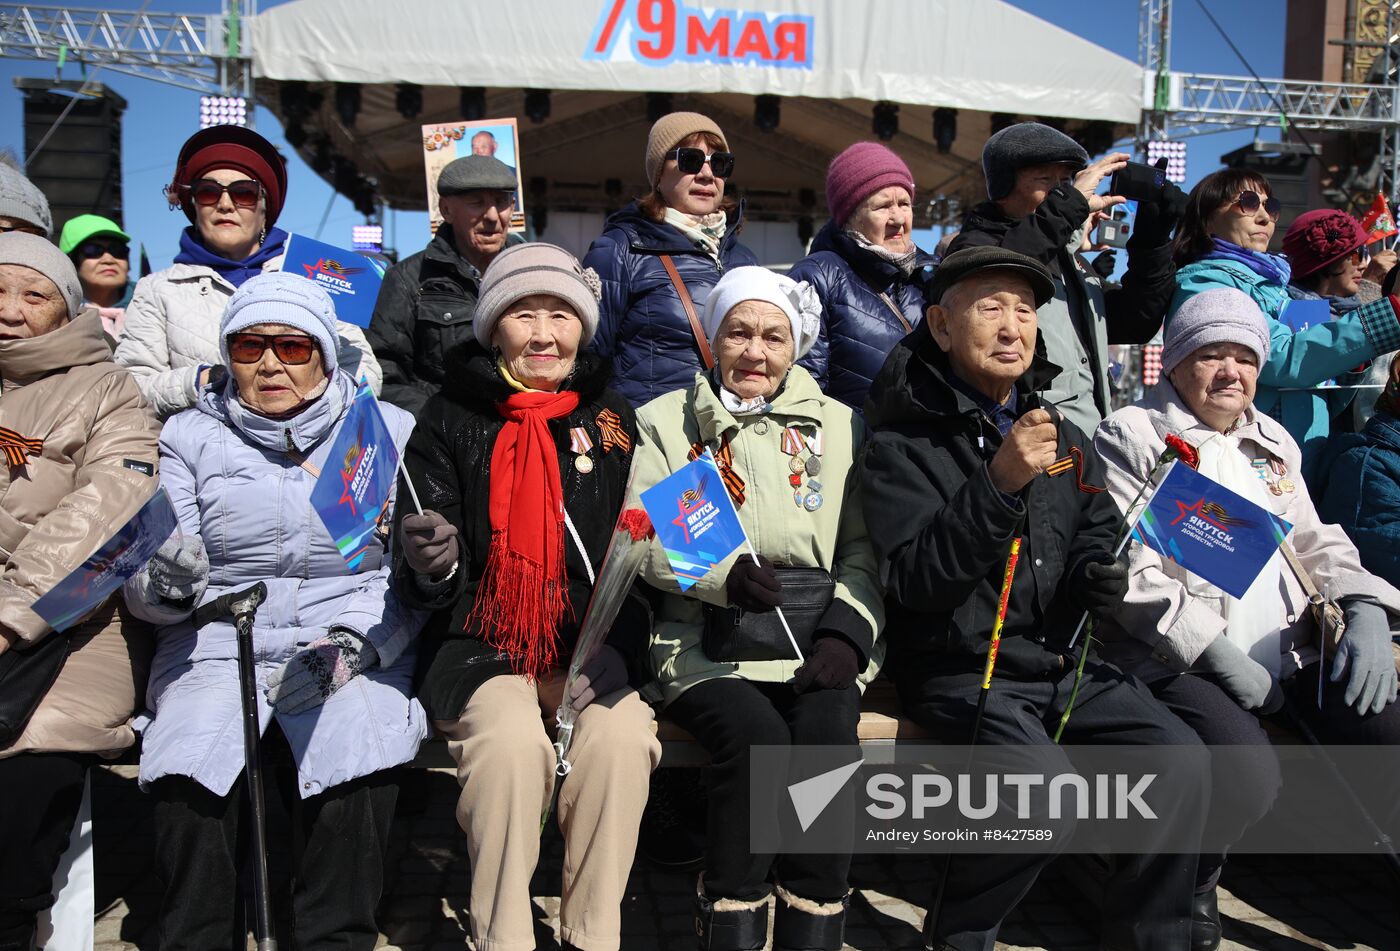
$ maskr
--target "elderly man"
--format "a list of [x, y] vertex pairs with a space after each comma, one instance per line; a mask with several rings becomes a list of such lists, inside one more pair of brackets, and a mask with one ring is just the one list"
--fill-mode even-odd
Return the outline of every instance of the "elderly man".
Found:
[[[1000, 248], [975, 248], [953, 253], [942, 262], [930, 287], [926, 319], [894, 350], [872, 387], [864, 415], [875, 432], [861, 461], [865, 514], [887, 592], [890, 670], [907, 714], [945, 742], [969, 743], [1004, 569], [1013, 538], [1021, 538], [1020, 555], [979, 740], [984, 745], [1053, 748], [1049, 732], [1064, 710], [1076, 674], [1070, 641], [1082, 611], [1101, 611], [1119, 601], [1126, 588], [1126, 566], [1111, 553], [1120, 519], [1088, 437], [1037, 392], [1058, 372], [1037, 349], [1037, 310], [1054, 296], [1055, 284], [1045, 265]], [[1121, 858], [1122, 867], [1105, 888], [1103, 944], [1108, 948], [1188, 948], [1194, 856], [1136, 855]], [[926, 922], [934, 948], [992, 949], [999, 924], [1030, 886], [1050, 855], [979, 855], [953, 858], [939, 915]], [[1157, 702], [1142, 683], [1090, 657], [1066, 735], [1069, 743], [1200, 746], [1195, 734]], [[1172, 791], [1181, 813], [1197, 823], [1202, 806], [1199, 789]], [[1174, 841], [1194, 851], [1188, 835]]]
[[[1084, 432], [1090, 433], [1111, 409], [1107, 345], [1148, 343], [1160, 328], [1175, 287], [1170, 238], [1178, 214], [1171, 201], [1140, 202], [1128, 248], [1128, 268], [1120, 287], [1109, 288], [1078, 254], [1084, 236], [1096, 221], [1095, 214], [1123, 203], [1125, 198], [1095, 194], [1102, 180], [1127, 165], [1126, 153], [1110, 153], [1092, 164], [1084, 148], [1063, 133], [1037, 122], [1015, 124], [993, 135], [984, 146], [983, 163], [989, 200], [969, 210], [949, 252], [980, 246], [994, 246], [1031, 256], [1048, 268], [1054, 281], [1054, 298], [1040, 312], [1040, 327], [1048, 359], [1060, 369], [1047, 386], [1047, 397]], [[1167, 190], [1180, 194], [1173, 184]]]
[[493, 157], [475, 154], [454, 160], [443, 169], [438, 181], [439, 207], [444, 220], [426, 249], [398, 263], [386, 273], [367, 335], [384, 372], [383, 399], [414, 414], [442, 385], [447, 354], [474, 341], [472, 325], [482, 273], [510, 239], [508, 229], [515, 202], [516, 177], [508, 167]]

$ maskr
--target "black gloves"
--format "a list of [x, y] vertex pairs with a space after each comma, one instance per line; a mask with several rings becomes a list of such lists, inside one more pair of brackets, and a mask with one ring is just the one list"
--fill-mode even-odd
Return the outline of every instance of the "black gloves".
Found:
[[1075, 565], [1068, 578], [1070, 597], [1079, 607], [1096, 615], [1119, 604], [1128, 587], [1128, 568], [1126, 560], [1107, 551], [1093, 551], [1081, 557]]
[[757, 556], [757, 564], [752, 556], [745, 554], [736, 560], [726, 579], [726, 590], [731, 604], [749, 612], [765, 612], [781, 605], [783, 601], [781, 587], [772, 562], [762, 555]]
[[1116, 258], [1113, 250], [1106, 250], [1099, 253], [1090, 264], [1091, 270], [1102, 280], [1107, 281], [1113, 273], [1116, 263]]
[[859, 656], [855, 648], [842, 637], [835, 634], [818, 632], [805, 662], [795, 673], [793, 685], [797, 693], [804, 693], [812, 689], [841, 689], [852, 685], [860, 672]]
[[1164, 186], [1162, 198], [1154, 201], [1139, 201], [1134, 224], [1136, 236], [1156, 247], [1168, 243], [1181, 218], [1186, 202], [1186, 195], [1175, 183], [1167, 182]]

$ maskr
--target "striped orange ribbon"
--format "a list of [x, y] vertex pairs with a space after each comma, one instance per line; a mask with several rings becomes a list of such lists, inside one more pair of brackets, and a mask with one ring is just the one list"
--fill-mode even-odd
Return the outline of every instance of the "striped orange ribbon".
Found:
[[[729, 495], [737, 509], [745, 502], [745, 480], [733, 469], [733, 453], [727, 435], [723, 440], [718, 450], [713, 453], [716, 463]], [[703, 442], [696, 442], [691, 448], [688, 454], [688, 459], [693, 461], [703, 455], [707, 447]]]
[[1082, 451], [1077, 447], [1071, 447], [1068, 455], [1053, 462], [1045, 471], [1046, 475], [1053, 477], [1073, 469], [1078, 490], [1088, 494], [1096, 494], [1102, 492], [1105, 488], [1086, 483], [1083, 479], [1084, 460]]
[[43, 440], [27, 438], [14, 431], [4, 427], [0, 427], [0, 447], [4, 453], [9, 466], [15, 467], [27, 464], [29, 454], [37, 455], [41, 454], [43, 449]]
[[631, 452], [631, 439], [622, 427], [620, 416], [610, 409], [603, 409], [597, 416], [595, 421], [599, 428], [602, 446], [604, 453], [608, 453], [615, 447], [620, 448], [624, 453]]

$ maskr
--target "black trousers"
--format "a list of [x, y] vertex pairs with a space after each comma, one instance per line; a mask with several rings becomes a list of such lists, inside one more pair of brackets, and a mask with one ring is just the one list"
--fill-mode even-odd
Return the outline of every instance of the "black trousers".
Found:
[[[750, 785], [750, 746], [857, 745], [860, 691], [854, 686], [839, 690], [815, 690], [797, 695], [789, 683], [760, 683], [733, 678], [706, 681], [688, 689], [667, 708], [667, 715], [692, 734], [711, 755], [706, 864], [704, 887], [707, 897], [754, 901], [768, 894], [766, 882], [771, 868], [784, 888], [800, 897], [824, 903], [839, 901], [846, 895], [851, 854], [783, 854], [754, 854], [749, 847]], [[851, 811], [854, 807], [854, 792], [849, 784], [827, 809]], [[774, 805], [766, 814], [777, 814], [776, 799], [782, 790], [774, 788]]]
[[[1227, 769], [1213, 770], [1208, 822], [1208, 841], [1237, 842], [1247, 829], [1267, 814], [1281, 788], [1282, 778], [1278, 759], [1257, 716], [1239, 707], [1210, 675], [1188, 673], [1151, 682], [1149, 686], [1156, 698], [1196, 732], [1208, 747], [1247, 747], [1230, 751]], [[1196, 892], [1204, 892], [1216, 886], [1226, 858], [1225, 850], [1200, 854], [1196, 879]], [[1226, 827], [1224, 816], [1233, 816], [1237, 819]]]
[[[1195, 836], [1182, 836], [1183, 854], [1124, 855], [1105, 886], [1101, 943], [1120, 949], [1178, 951], [1190, 944], [1190, 907], [1196, 868], [1199, 824]], [[1002, 920], [1027, 893], [1042, 868], [1055, 857], [1050, 854], [953, 855], [934, 938], [957, 951], [991, 951]], [[1065, 733], [1065, 742], [1075, 744], [1200, 746], [1196, 733], [1156, 701], [1145, 684], [1109, 665], [1090, 661]], [[981, 745], [1036, 745], [1053, 748], [1052, 734], [1073, 687], [1074, 671], [1069, 669], [1056, 679], [1029, 681], [994, 679], [985, 711], [980, 740]], [[968, 744], [981, 684], [981, 672], [942, 674], [909, 663], [893, 671], [906, 714], [946, 743]], [[1186, 824], [1204, 817], [1206, 792], [1195, 781], [1208, 770], [1207, 755], [1202, 748], [1199, 770], [1190, 783], [1174, 783], [1171, 776], [1161, 776]]]
[[73, 824], [80, 809], [86, 772], [94, 757], [87, 754], [25, 752], [0, 760], [0, 951], [12, 947], [26, 948], [36, 928], [38, 913], [53, 906], [52, 879], [67, 847]]
[[[264, 738], [266, 796], [271, 810], [274, 797], [280, 799], [290, 819], [292, 948], [302, 951], [371, 951], [378, 941], [376, 911], [383, 889], [383, 868], [397, 792], [391, 769], [369, 775], [304, 800], [299, 797], [297, 774], [284, 738], [274, 722]], [[251, 890], [239, 901], [241, 871], [251, 866], [251, 840], [244, 775], [239, 777], [227, 796], [218, 796], [186, 776], [168, 776], [150, 786], [157, 799], [155, 811], [157, 871], [166, 885], [159, 914], [157, 947], [162, 951], [206, 951], [213, 948], [244, 947], [248, 927], [238, 909], [253, 906]]]

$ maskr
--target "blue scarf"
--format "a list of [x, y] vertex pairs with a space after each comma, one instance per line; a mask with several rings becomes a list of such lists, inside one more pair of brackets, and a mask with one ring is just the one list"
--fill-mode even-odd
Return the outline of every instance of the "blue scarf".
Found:
[[1231, 260], [1244, 265], [1268, 280], [1286, 286], [1291, 282], [1291, 267], [1285, 258], [1276, 255], [1254, 251], [1212, 236], [1213, 250], [1203, 255], [1203, 259], [1220, 259]]
[[1324, 300], [1328, 302], [1330, 310], [1334, 318], [1344, 316], [1356, 310], [1365, 303], [1358, 295], [1343, 297], [1330, 296], [1325, 297], [1315, 292], [1294, 284], [1288, 284], [1287, 289], [1290, 298], [1297, 300]]
[[182, 231], [180, 239], [180, 250], [173, 262], [209, 267], [237, 288], [249, 279], [262, 273], [264, 264], [283, 253], [285, 243], [288, 237], [287, 233], [277, 228], [268, 228], [262, 247], [250, 256], [240, 261], [229, 260], [214, 253], [201, 243], [196, 227], [191, 224]]

